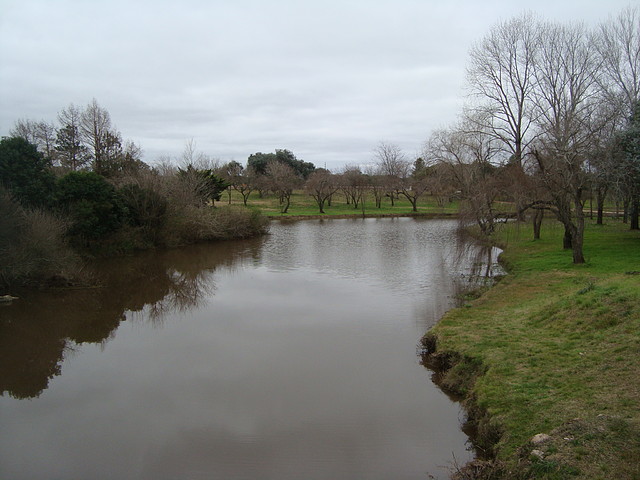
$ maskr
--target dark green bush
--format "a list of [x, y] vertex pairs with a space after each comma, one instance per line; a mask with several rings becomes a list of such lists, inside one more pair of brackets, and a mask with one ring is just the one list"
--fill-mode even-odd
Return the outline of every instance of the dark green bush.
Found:
[[86, 245], [101, 239], [115, 231], [126, 222], [128, 213], [123, 201], [114, 188], [104, 177], [93, 172], [71, 172], [58, 180], [56, 188], [56, 203], [59, 209], [67, 214], [72, 222], [69, 232], [75, 243]]
[[51, 205], [55, 183], [55, 179], [49, 168], [50, 164], [37, 149], [35, 145], [31, 144], [22, 138], [15, 137], [0, 139], [0, 184], [10, 191], [12, 196], [22, 205], [28, 207], [42, 207]]

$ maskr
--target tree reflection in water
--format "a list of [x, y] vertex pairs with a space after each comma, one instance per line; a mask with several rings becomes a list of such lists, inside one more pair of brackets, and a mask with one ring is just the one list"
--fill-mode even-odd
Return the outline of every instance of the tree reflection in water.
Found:
[[161, 322], [165, 316], [177, 311], [183, 312], [194, 308], [215, 292], [215, 272], [221, 268], [235, 269], [239, 262], [260, 256], [261, 238], [243, 241], [224, 242], [163, 251], [149, 252], [129, 257], [110, 259], [99, 262], [95, 270], [101, 286], [96, 288], [20, 293], [20, 300], [0, 308], [0, 394], [20, 399], [39, 397], [48, 386], [51, 379], [60, 374], [64, 358], [84, 343], [105, 344], [113, 337], [120, 323], [127, 320]]
[[486, 244], [480, 245], [463, 228], [457, 231], [458, 240], [456, 244], [454, 265], [458, 267], [463, 266], [467, 266], [464, 273], [465, 281], [459, 287], [461, 293], [469, 289], [492, 284], [496, 278], [505, 274], [504, 270], [498, 262], [498, 257], [501, 251], [499, 248]]

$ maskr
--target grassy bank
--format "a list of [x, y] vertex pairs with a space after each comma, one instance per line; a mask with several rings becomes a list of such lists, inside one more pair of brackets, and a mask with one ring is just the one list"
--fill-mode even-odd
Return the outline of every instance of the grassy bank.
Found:
[[[425, 345], [433, 352], [429, 360], [449, 368], [443, 379], [443, 386], [465, 394], [470, 415], [477, 421], [479, 442], [495, 454], [496, 461], [476, 464], [461, 472], [459, 478], [640, 479], [640, 295], [640, 233], [627, 231], [628, 226], [612, 222], [604, 226], [588, 225], [585, 243], [586, 265], [575, 266], [571, 262], [571, 252], [560, 249], [563, 230], [553, 222], [545, 226], [542, 240], [533, 241], [529, 226], [505, 225], [496, 238], [505, 248], [502, 258], [510, 274], [478, 298], [447, 314], [425, 338]], [[542, 433], [550, 436], [531, 441], [534, 436]]]

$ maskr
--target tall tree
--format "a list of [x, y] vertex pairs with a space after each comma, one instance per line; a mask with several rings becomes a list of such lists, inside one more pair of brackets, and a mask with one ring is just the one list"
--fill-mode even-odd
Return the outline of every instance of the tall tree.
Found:
[[637, 102], [633, 115], [630, 120], [628, 127], [620, 133], [617, 139], [617, 152], [620, 162], [621, 171], [625, 172], [624, 177], [624, 187], [630, 199], [631, 210], [630, 215], [631, 219], [630, 224], [630, 228], [636, 230], [640, 228], [639, 222], [640, 198], [640, 102]]
[[315, 166], [310, 162], [306, 162], [302, 160], [297, 158], [292, 152], [286, 149], [277, 149], [275, 154], [278, 161], [289, 166], [299, 177], [303, 179], [307, 179], [311, 173], [315, 170]]
[[595, 40], [595, 46], [600, 58], [600, 67], [602, 74], [598, 80], [608, 102], [615, 105], [619, 105], [624, 117], [629, 117], [634, 114], [634, 109], [640, 98], [640, 6], [628, 6], [617, 17], [613, 18], [602, 24]]
[[541, 133], [535, 155], [543, 184], [553, 200], [553, 210], [565, 228], [565, 247], [571, 245], [574, 263], [584, 263], [583, 245], [584, 235], [584, 203], [589, 179], [584, 168], [595, 133], [603, 127], [594, 123], [598, 106], [597, 97], [598, 64], [593, 45], [585, 28], [581, 24], [567, 25], [547, 23], [540, 30], [535, 72], [536, 82], [535, 101], [538, 123]]
[[62, 166], [71, 170], [78, 170], [86, 166], [90, 160], [90, 155], [88, 149], [82, 142], [81, 127], [81, 119], [82, 113], [79, 108], [71, 103], [68, 107], [60, 111], [58, 115], [58, 121], [61, 126], [57, 132], [57, 139], [55, 148], [58, 153], [58, 158]]
[[262, 175], [266, 175], [266, 168], [268, 163], [272, 161], [276, 160], [276, 153], [268, 153], [256, 152], [258, 153], [251, 154], [248, 158], [247, 166], [253, 169], [257, 174]]
[[307, 179], [311, 173], [316, 169], [312, 162], [306, 162], [297, 158], [292, 152], [286, 149], [276, 149], [275, 153], [266, 153], [258, 152], [249, 156], [247, 166], [253, 168], [256, 173], [262, 175], [266, 174], [267, 165], [274, 160], [284, 164], [290, 166], [299, 177], [303, 179]]
[[93, 170], [100, 174], [105, 171], [110, 139], [109, 141], [110, 136], [113, 136], [111, 120], [109, 112], [100, 106], [95, 98], [88, 105], [81, 114], [80, 129], [83, 140], [90, 150], [93, 158]]
[[467, 69], [467, 81], [471, 94], [478, 102], [471, 107], [474, 114], [470, 117], [479, 129], [490, 133], [493, 137], [501, 142], [502, 147], [510, 154], [512, 162], [520, 166], [527, 147], [534, 137], [532, 125], [535, 115], [531, 98], [535, 86], [534, 71], [534, 63], [538, 44], [536, 40], [538, 20], [531, 14], [524, 14], [516, 18], [502, 22], [493, 27], [486, 37], [471, 48], [469, 65]]

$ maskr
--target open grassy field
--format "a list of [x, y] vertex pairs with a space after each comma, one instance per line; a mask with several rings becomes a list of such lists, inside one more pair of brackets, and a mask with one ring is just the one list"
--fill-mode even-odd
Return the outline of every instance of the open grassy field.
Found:
[[[361, 203], [356, 210], [352, 204], [348, 204], [345, 197], [340, 191], [333, 195], [331, 205], [326, 204], [324, 216], [361, 215], [387, 215], [409, 215], [413, 214], [411, 205], [407, 199], [403, 197], [395, 200], [393, 207], [389, 198], [384, 198], [380, 208], [376, 208], [374, 199], [372, 195], [365, 198], [364, 207]], [[275, 217], [320, 216], [318, 207], [313, 198], [302, 190], [298, 190], [293, 193], [287, 214], [282, 214], [278, 199], [274, 194], [265, 195], [263, 199], [259, 197], [258, 192], [252, 192], [246, 206], [259, 209], [264, 215]], [[425, 195], [418, 201], [418, 214], [457, 214], [459, 205], [456, 201], [448, 202], [443, 205], [439, 205], [434, 197]], [[242, 196], [233, 190], [231, 196], [231, 204], [242, 205]], [[228, 196], [226, 191], [218, 204], [228, 203]]]
[[[425, 342], [450, 368], [443, 378], [443, 385], [467, 396], [469, 409], [479, 422], [479, 438], [486, 447], [493, 443], [497, 461], [467, 471], [459, 478], [622, 479], [640, 479], [640, 232], [627, 230], [629, 226], [610, 220], [607, 226], [588, 225], [585, 240], [586, 265], [571, 264], [571, 252], [561, 250], [563, 228], [551, 221], [544, 226], [541, 240], [534, 241], [530, 227], [522, 224], [503, 225], [496, 238], [505, 248], [502, 258], [510, 273], [496, 285], [462, 307], [449, 312], [425, 338]], [[548, 434], [540, 443], [531, 442], [533, 435]]]

